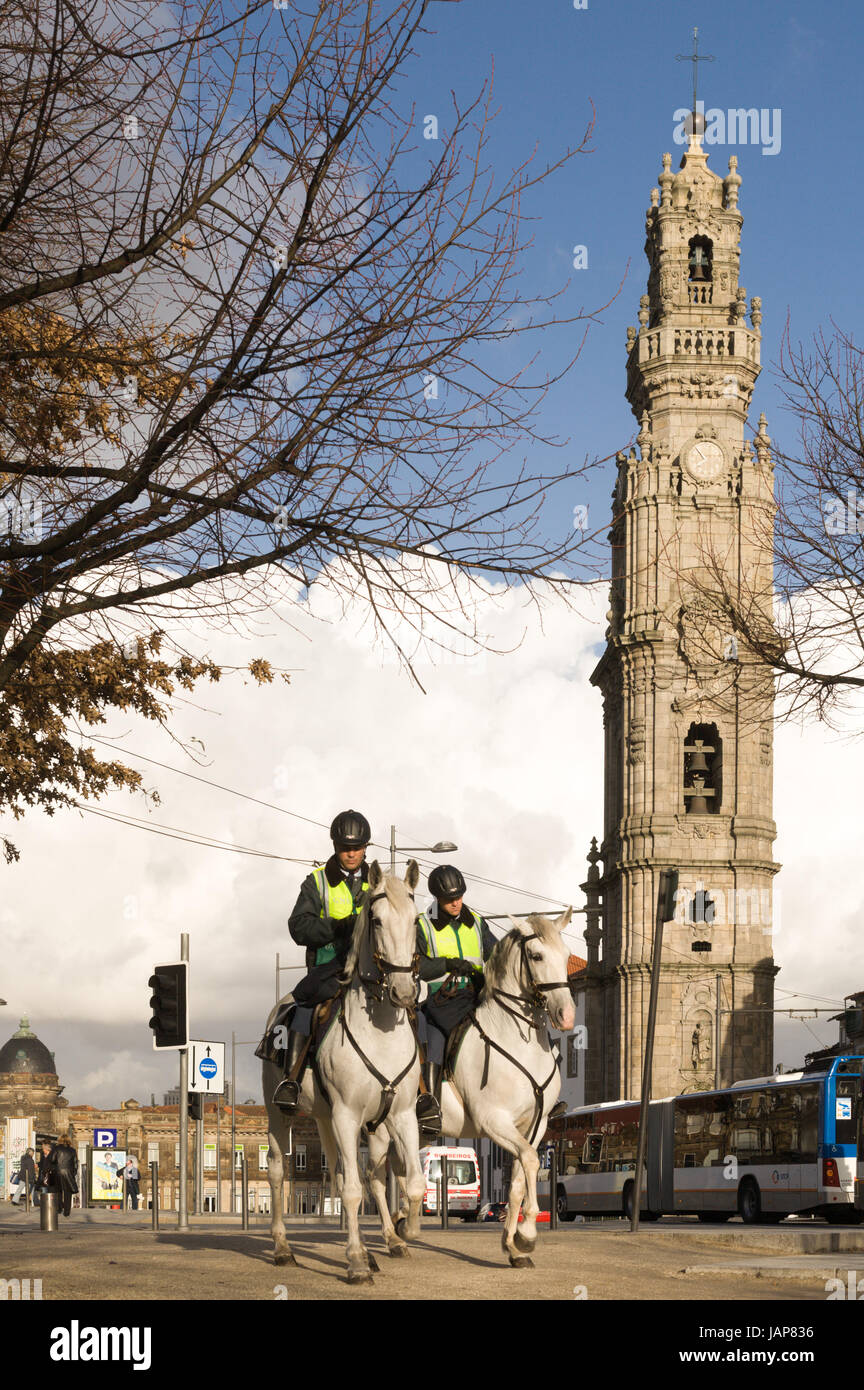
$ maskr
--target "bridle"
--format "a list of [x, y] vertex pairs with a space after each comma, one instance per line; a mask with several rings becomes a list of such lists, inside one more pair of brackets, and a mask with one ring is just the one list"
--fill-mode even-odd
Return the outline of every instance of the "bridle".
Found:
[[[400, 966], [388, 961], [373, 944], [372, 957], [378, 976], [365, 976], [360, 973], [359, 960], [356, 970], [357, 975], [367, 992], [373, 995], [378, 1002], [383, 1002], [385, 989], [389, 976], [395, 974], [411, 974], [415, 981], [415, 1007], [419, 988], [419, 974], [420, 954], [416, 950], [409, 965]], [[366, 903], [371, 936], [375, 929], [381, 925], [372, 912], [372, 905], [378, 901], [388, 897], [385, 891], [372, 895]], [[414, 895], [410, 892], [408, 895], [413, 903]], [[419, 919], [415, 912], [415, 927]], [[413, 1008], [408, 1012], [413, 1014]]]
[[[415, 982], [415, 1005], [406, 1008], [414, 1043], [410, 1059], [397, 1077], [389, 1081], [367, 1056], [350, 1030], [344, 1005], [341, 1010], [341, 1024], [344, 1035], [382, 1088], [381, 1107], [374, 1119], [366, 1123], [366, 1131], [373, 1134], [388, 1117], [398, 1087], [414, 1065], [418, 1051], [416, 1012], [416, 1002], [419, 991], [419, 954], [416, 949], [410, 965], [401, 966], [388, 961], [373, 944], [372, 956], [378, 976], [365, 976], [361, 973], [358, 959], [354, 972], [365, 991], [379, 1002], [383, 1002], [388, 977], [394, 974], [411, 974]], [[372, 904], [388, 897], [385, 890], [368, 898], [366, 904], [371, 935], [379, 924], [372, 913]], [[319, 1085], [324, 1085], [318, 1072]], [[409, 893], [410, 900], [414, 902], [413, 894]], [[415, 927], [419, 917], [415, 914]]]
[[[566, 987], [573, 995], [573, 989], [569, 980], [545, 983], [536, 981], [531, 970], [527, 949], [528, 941], [541, 939], [536, 932], [524, 937], [520, 932], [520, 993], [515, 994], [493, 987], [490, 992], [501, 1008], [521, 1022], [540, 1032], [543, 1026], [543, 1017], [547, 1014], [548, 1002], [545, 996], [547, 991]], [[534, 1092], [535, 1106], [532, 1125], [527, 1142], [533, 1146], [542, 1120], [545, 1107], [545, 1091], [558, 1074], [557, 1062], [544, 1083], [539, 1084], [527, 1068], [487, 1034], [473, 1013], [469, 1022], [478, 1030], [485, 1044], [485, 1059], [481, 1088], [487, 1083], [490, 1054], [492, 1048], [502, 1055], [528, 1079]], [[504, 1000], [528, 1006], [531, 1014], [527, 1017]]]
[[[542, 1016], [547, 1013], [548, 1002], [545, 997], [546, 992], [566, 987], [573, 995], [573, 988], [569, 980], [548, 982], [539, 982], [534, 977], [527, 952], [527, 942], [541, 939], [536, 932], [526, 936], [519, 933], [520, 959], [520, 992], [515, 994], [496, 988], [491, 989], [491, 994], [500, 1004], [503, 1009], [521, 1021], [537, 1029], [542, 1026]], [[503, 1000], [510, 1000], [517, 1004], [526, 1004], [531, 1012], [528, 1018]]]

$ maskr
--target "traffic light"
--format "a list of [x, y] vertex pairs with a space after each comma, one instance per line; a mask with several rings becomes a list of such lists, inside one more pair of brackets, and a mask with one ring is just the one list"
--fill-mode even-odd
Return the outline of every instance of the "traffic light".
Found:
[[187, 1048], [189, 1037], [188, 1008], [188, 961], [172, 964], [155, 966], [155, 973], [149, 978], [149, 985], [153, 991], [150, 1001], [153, 1016], [148, 1025], [153, 1031], [153, 1045], [155, 1050], [182, 1049]]
[[188, 1116], [189, 1120], [203, 1120], [204, 1116], [204, 1095], [190, 1092], [187, 1094]]

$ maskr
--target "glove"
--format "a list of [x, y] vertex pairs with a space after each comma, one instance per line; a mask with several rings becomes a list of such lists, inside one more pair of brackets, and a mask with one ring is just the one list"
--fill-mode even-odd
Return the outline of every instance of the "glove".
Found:
[[448, 973], [454, 976], [462, 976], [469, 977], [475, 972], [476, 968], [473, 963], [460, 958], [456, 958], [451, 961], [448, 971]]

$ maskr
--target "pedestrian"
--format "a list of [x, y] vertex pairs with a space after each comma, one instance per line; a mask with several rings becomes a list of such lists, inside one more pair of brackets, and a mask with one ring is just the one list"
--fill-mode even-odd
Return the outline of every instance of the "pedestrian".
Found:
[[136, 1155], [130, 1154], [127, 1160], [123, 1173], [126, 1183], [126, 1190], [131, 1202], [131, 1209], [137, 1212], [139, 1196], [139, 1181], [140, 1177]]
[[60, 1138], [54, 1152], [60, 1198], [60, 1213], [66, 1217], [70, 1217], [73, 1195], [79, 1191], [77, 1182], [78, 1164], [77, 1155], [72, 1147], [68, 1134], [64, 1134]]
[[36, 1167], [34, 1157], [34, 1152], [32, 1147], [28, 1147], [20, 1162], [20, 1173], [25, 1186], [26, 1195], [32, 1200], [32, 1196], [36, 1181]]
[[36, 1190], [40, 1196], [47, 1191], [59, 1191], [59, 1183], [56, 1162], [56, 1149], [50, 1140], [43, 1140], [40, 1145], [41, 1151], [38, 1166]]

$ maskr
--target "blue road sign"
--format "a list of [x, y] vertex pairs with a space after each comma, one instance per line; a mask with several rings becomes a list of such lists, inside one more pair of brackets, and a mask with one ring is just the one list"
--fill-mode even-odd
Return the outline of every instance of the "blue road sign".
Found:
[[216, 1074], [218, 1069], [215, 1061], [211, 1058], [204, 1058], [199, 1064], [199, 1071], [201, 1075], [209, 1079], [213, 1078]]
[[117, 1144], [117, 1129], [95, 1129], [93, 1132], [94, 1136], [93, 1143], [94, 1148], [116, 1148]]

